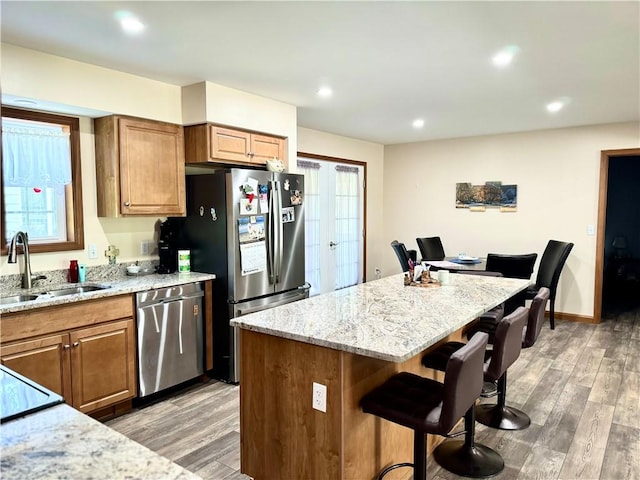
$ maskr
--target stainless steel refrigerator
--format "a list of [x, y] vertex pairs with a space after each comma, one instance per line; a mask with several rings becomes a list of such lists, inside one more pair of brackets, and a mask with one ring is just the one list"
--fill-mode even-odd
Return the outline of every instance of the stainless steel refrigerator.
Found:
[[302, 175], [243, 169], [226, 169], [203, 175], [191, 175], [187, 177], [187, 217], [184, 222], [181, 243], [191, 249], [191, 270], [215, 274], [216, 278], [213, 282], [213, 351], [214, 355], [213, 376], [232, 383], [239, 382], [238, 346], [238, 330], [229, 325], [229, 319], [302, 299], [308, 297], [309, 287], [305, 280], [304, 189], [304, 179]]

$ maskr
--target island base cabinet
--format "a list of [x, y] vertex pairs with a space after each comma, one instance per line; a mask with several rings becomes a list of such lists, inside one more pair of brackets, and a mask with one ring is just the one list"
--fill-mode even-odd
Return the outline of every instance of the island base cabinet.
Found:
[[[375, 416], [361, 412], [360, 399], [368, 392], [396, 373], [406, 371], [442, 381], [442, 374], [422, 367], [421, 358], [424, 352], [402, 363], [390, 362], [242, 329], [241, 334], [240, 426], [241, 434], [241, 471], [257, 480], [280, 478], [323, 478], [341, 480], [369, 480], [376, 477], [383, 468], [394, 463], [413, 461], [413, 431]], [[326, 413], [312, 409], [313, 381], [327, 386]], [[411, 472], [403, 468], [388, 474], [389, 479], [411, 478]], [[430, 453], [444, 438], [437, 436], [427, 435], [427, 449]], [[435, 348], [445, 341], [461, 339], [460, 332], [456, 332], [429, 349]]]

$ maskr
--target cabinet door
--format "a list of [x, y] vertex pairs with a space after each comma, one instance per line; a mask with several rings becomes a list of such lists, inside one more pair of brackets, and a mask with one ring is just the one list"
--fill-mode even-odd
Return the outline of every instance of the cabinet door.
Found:
[[136, 396], [134, 319], [128, 319], [74, 331], [70, 333], [71, 349], [71, 365], [73, 377], [73, 406], [82, 412], [87, 412], [132, 398]]
[[284, 139], [268, 136], [256, 134], [251, 134], [251, 163], [266, 164], [267, 159], [271, 160], [275, 157], [286, 163], [286, 159], [284, 157]]
[[186, 214], [185, 201], [185, 173], [183, 128], [179, 125], [128, 118], [119, 118], [119, 151], [120, 161], [121, 211], [123, 215], [182, 215]]
[[2, 345], [0, 349], [0, 362], [9, 368], [62, 396], [68, 404], [72, 402], [69, 348], [69, 335], [63, 334], [61, 335], [53, 335], [42, 338]]
[[210, 157], [213, 159], [219, 159], [245, 163], [250, 162], [249, 154], [250, 150], [250, 135], [248, 132], [211, 126], [211, 148]]

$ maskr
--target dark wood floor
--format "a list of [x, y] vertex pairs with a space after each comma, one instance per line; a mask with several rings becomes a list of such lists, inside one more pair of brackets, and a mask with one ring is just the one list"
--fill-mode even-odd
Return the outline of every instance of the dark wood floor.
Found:
[[[520, 408], [529, 414], [533, 424], [524, 431], [509, 432], [490, 429], [478, 424], [476, 440], [498, 451], [505, 459], [506, 469], [495, 479], [640, 480], [640, 308], [632, 313], [620, 313], [610, 316], [599, 325], [559, 322], [554, 332], [545, 327], [535, 346], [524, 351], [509, 371], [507, 404]], [[170, 398], [107, 422], [109, 426], [206, 479], [233, 480], [249, 478], [239, 473], [239, 430], [238, 387], [213, 381], [189, 388]], [[437, 480], [461, 478], [447, 472], [429, 459], [429, 478]]]

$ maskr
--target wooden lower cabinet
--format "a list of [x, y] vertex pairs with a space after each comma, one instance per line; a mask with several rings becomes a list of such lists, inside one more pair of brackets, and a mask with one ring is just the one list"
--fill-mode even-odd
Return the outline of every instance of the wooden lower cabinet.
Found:
[[68, 404], [72, 403], [70, 359], [69, 350], [69, 334], [59, 334], [36, 339], [2, 345], [0, 352], [0, 360], [2, 364], [43, 386], [63, 396]]
[[[3, 340], [24, 336], [24, 324], [30, 321], [32, 325], [40, 323], [38, 317], [49, 318], [48, 322], [32, 328], [30, 333], [43, 335], [3, 343], [0, 347], [0, 362], [15, 371], [63, 396], [66, 402], [83, 413], [88, 413], [134, 398], [137, 392], [135, 340], [135, 331], [131, 297], [86, 302], [84, 311], [86, 315], [85, 321], [91, 323], [100, 311], [108, 319], [120, 317], [124, 311], [128, 317], [82, 326], [82, 318], [70, 316], [81, 304], [70, 307], [59, 307], [32, 313], [30, 318], [22, 314], [2, 316]], [[71, 321], [77, 328], [49, 333], [45, 330], [58, 329]]]
[[89, 412], [134, 397], [136, 393], [135, 362], [135, 347], [134, 324], [133, 319], [129, 319], [97, 326], [76, 331], [70, 333], [73, 403], [74, 407], [83, 412]]

